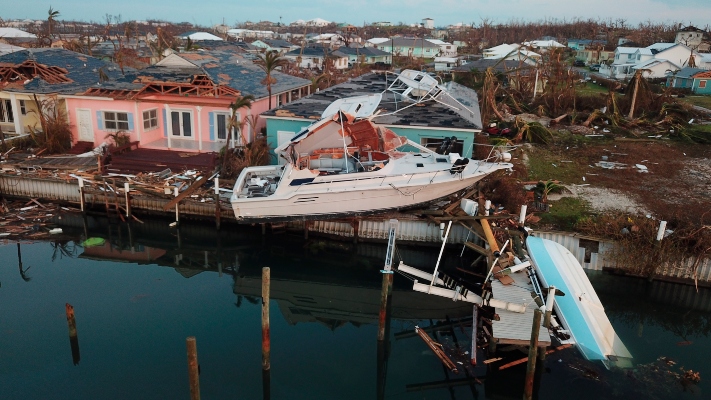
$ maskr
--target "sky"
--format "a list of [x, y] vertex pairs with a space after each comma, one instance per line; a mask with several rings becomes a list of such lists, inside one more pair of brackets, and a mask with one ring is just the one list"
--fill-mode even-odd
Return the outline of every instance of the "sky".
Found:
[[547, 19], [567, 20], [580, 19], [625, 20], [628, 25], [635, 25], [649, 21], [653, 23], [674, 23], [691, 24], [701, 28], [711, 24], [711, 3], [707, 0], [601, 0], [591, 1], [549, 0], [540, 1], [520, 0], [310, 0], [210, 0], [206, 1], [184, 0], [123, 0], [117, 1], [95, 0], [55, 0], [50, 2], [34, 0], [1, 0], [0, 19], [46, 19], [49, 6], [60, 12], [59, 20], [103, 21], [105, 15], [121, 15], [122, 21], [133, 20], [160, 19], [175, 22], [188, 22], [207, 26], [222, 23], [232, 26], [239, 22], [267, 20], [286, 24], [301, 19], [305, 20], [320, 18], [335, 22], [346, 22], [357, 26], [378, 21], [409, 24], [421, 22], [422, 18], [432, 18], [438, 27], [458, 23], [479, 25], [484, 19], [495, 23], [504, 23], [512, 20], [531, 22]]

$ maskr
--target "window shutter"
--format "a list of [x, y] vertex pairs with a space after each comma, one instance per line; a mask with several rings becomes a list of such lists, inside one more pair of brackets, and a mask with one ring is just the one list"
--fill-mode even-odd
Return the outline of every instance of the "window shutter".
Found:
[[103, 112], [101, 111], [96, 111], [97, 119], [97, 123], [99, 131], [100, 130], [104, 130], [103, 117]]
[[129, 131], [133, 131], [134, 129], [134, 115], [131, 113], [127, 113], [128, 121], [128, 129]]
[[215, 123], [214, 112], [210, 112], [208, 113], [209, 117], [209, 140], [211, 141], [215, 141]]
[[167, 137], [168, 128], [167, 113], [165, 109], [162, 109], [163, 121], [163, 129], [164, 137]]

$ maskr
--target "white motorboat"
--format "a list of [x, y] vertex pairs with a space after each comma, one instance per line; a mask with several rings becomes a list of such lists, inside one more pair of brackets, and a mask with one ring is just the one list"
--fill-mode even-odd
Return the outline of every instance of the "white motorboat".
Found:
[[[242, 171], [234, 186], [231, 202], [237, 219], [242, 222], [257, 222], [302, 219], [335, 218], [376, 213], [426, 204], [471, 186], [496, 170], [512, 168], [509, 154], [502, 151], [492, 151], [489, 160], [470, 160], [455, 153], [440, 154], [372, 122], [381, 99], [380, 93], [337, 100], [323, 112], [322, 118], [299, 132], [289, 141], [275, 149], [275, 153], [285, 161], [284, 165], [248, 167]], [[405, 107], [410, 107], [426, 100], [435, 100], [446, 103], [441, 97], [443, 91], [431, 76], [415, 71], [404, 71], [390, 87], [390, 91], [409, 95], [415, 92], [419, 97]]]

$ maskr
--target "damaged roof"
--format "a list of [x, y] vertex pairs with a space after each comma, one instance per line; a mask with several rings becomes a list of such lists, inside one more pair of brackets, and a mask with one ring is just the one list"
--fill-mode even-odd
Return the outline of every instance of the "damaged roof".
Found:
[[[148, 83], [191, 83], [196, 76], [207, 76], [215, 84], [227, 86], [238, 91], [243, 95], [252, 95], [257, 99], [268, 97], [267, 87], [260, 82], [267, 76], [261, 68], [239, 54], [219, 51], [206, 51], [202, 50], [196, 52], [174, 53], [157, 64], [144, 69], [127, 73], [125, 77], [113, 82], [102, 84], [102, 88], [113, 90], [138, 90]], [[276, 94], [303, 87], [311, 84], [311, 81], [274, 71], [271, 75], [276, 79], [276, 83], [272, 84], [272, 93]]]
[[[265, 72], [258, 66], [241, 55], [218, 51], [204, 51], [193, 53], [181, 53], [177, 55], [200, 68], [216, 83], [223, 84], [238, 90], [244, 95], [252, 94], [256, 99], [268, 97], [267, 87], [260, 82], [266, 77]], [[271, 76], [276, 79], [276, 83], [272, 84], [272, 94], [284, 92], [312, 84], [309, 80], [300, 78], [274, 71]]]
[[[388, 114], [400, 109], [396, 114], [375, 117], [372, 121], [379, 124], [399, 126], [478, 130], [482, 129], [481, 117], [476, 92], [466, 87], [453, 82], [447, 82], [444, 87], [449, 94], [471, 111], [459, 113], [453, 109], [438, 102], [430, 101], [423, 102], [421, 106], [413, 106], [402, 110], [402, 108], [413, 103], [405, 101], [391, 92], [383, 92], [383, 98], [378, 108], [382, 114]], [[350, 97], [382, 93], [395, 79], [395, 75], [382, 73], [369, 73], [323, 90], [275, 109], [262, 113], [263, 116], [314, 119], [320, 119], [321, 115], [330, 104], [336, 100]], [[468, 114], [467, 118], [460, 114]]]
[[17, 92], [28, 92], [42, 94], [56, 93], [65, 94], [79, 94], [100, 81], [100, 70], [104, 73], [109, 80], [120, 78], [121, 74], [118, 66], [87, 55], [59, 48], [31, 48], [0, 56], [0, 89]]

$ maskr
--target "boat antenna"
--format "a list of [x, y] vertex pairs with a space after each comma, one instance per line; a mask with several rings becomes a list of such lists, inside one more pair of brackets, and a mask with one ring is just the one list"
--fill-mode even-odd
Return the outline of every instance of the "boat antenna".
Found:
[[346, 173], [349, 173], [348, 158], [347, 147], [345, 138], [346, 134], [343, 123], [344, 115], [344, 113], [339, 109], [338, 111], [341, 128], [343, 144], [344, 154], [344, 160], [346, 169]]

